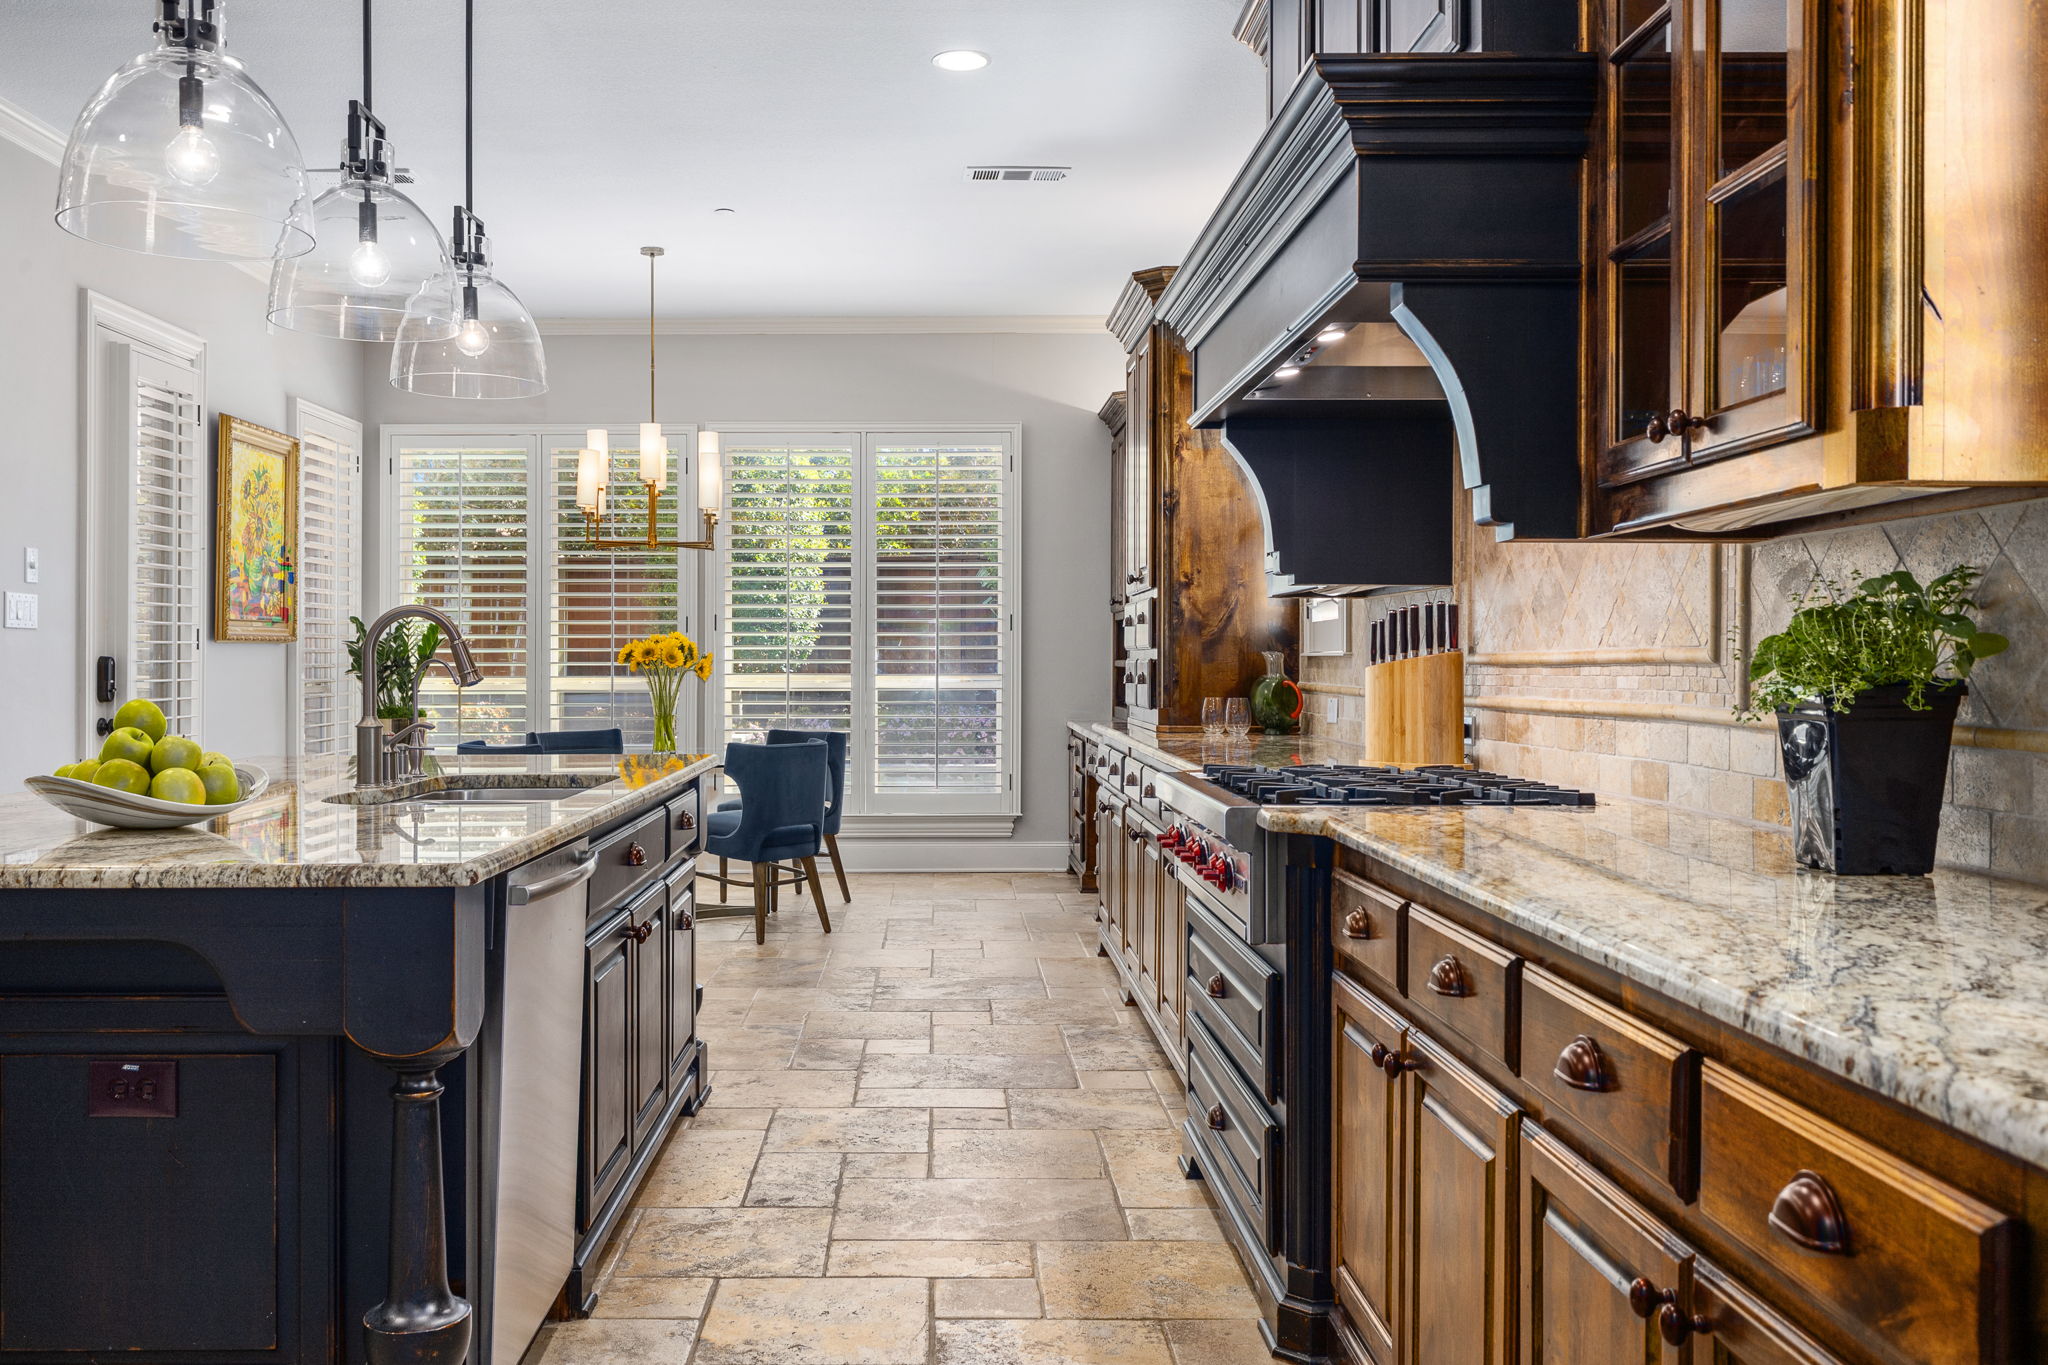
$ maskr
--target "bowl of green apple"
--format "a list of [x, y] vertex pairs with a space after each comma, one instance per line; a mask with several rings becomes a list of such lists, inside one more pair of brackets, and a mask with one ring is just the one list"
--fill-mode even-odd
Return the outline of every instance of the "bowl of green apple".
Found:
[[26, 788], [70, 815], [99, 824], [126, 829], [168, 829], [191, 825], [235, 812], [260, 797], [268, 784], [268, 773], [255, 765], [236, 763], [222, 753], [206, 750], [194, 739], [168, 733], [168, 723], [160, 707], [144, 698], [123, 704], [97, 756], [59, 767], [52, 775], [26, 778]]

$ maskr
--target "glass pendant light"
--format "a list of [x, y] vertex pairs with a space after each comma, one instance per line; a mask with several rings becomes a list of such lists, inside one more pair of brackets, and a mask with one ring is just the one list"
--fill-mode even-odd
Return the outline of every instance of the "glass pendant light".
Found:
[[434, 285], [423, 290], [410, 301], [392, 353], [391, 382], [401, 390], [424, 395], [465, 399], [525, 398], [546, 392], [545, 356], [537, 325], [515, 294], [491, 274], [485, 225], [473, 214], [473, 54], [474, 0], [465, 0], [465, 204], [455, 209], [449, 270], [444, 277], [457, 328], [449, 335], [441, 295]]
[[153, 255], [235, 261], [297, 256], [314, 247], [306, 175], [297, 142], [276, 107], [221, 44], [220, 0], [156, 0], [158, 45], [114, 73], [85, 107], [73, 127], [61, 165], [56, 220], [63, 229], [90, 241]]
[[427, 215], [396, 186], [410, 177], [393, 166], [394, 155], [383, 122], [372, 113], [371, 0], [362, 0], [363, 97], [350, 103], [340, 183], [319, 196], [311, 207], [318, 245], [310, 252], [273, 263], [269, 305], [269, 320], [278, 327], [345, 339], [388, 342], [396, 340], [409, 307], [419, 295], [423, 329], [450, 338], [458, 330], [446, 245]]

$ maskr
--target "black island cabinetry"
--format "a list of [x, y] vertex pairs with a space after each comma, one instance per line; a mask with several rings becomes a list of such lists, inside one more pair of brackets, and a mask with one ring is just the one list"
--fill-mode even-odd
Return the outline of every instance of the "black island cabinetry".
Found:
[[35, 1365], [119, 1357], [136, 1363], [517, 1362], [543, 1318], [590, 1311], [595, 1263], [675, 1123], [704, 1102], [708, 1070], [696, 1029], [693, 879], [706, 758], [631, 790], [588, 759], [528, 763], [517, 783], [587, 788], [564, 800], [524, 805], [357, 803], [346, 779], [305, 760], [248, 809], [200, 830], [100, 831], [24, 796], [0, 798], [0, 1358]]

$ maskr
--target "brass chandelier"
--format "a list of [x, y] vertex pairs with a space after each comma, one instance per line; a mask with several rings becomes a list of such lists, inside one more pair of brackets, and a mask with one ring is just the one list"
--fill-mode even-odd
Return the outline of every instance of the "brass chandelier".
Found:
[[722, 485], [721, 448], [717, 432], [698, 433], [698, 501], [705, 531], [701, 541], [663, 540], [658, 537], [659, 500], [667, 484], [668, 444], [656, 415], [655, 261], [666, 253], [661, 246], [647, 246], [640, 249], [649, 262], [649, 417], [640, 427], [637, 476], [646, 493], [644, 538], [607, 538], [604, 534], [607, 512], [610, 454], [608, 429], [595, 427], [586, 432], [586, 446], [578, 452], [576, 500], [584, 519], [585, 537], [577, 549], [608, 550], [714, 549]]

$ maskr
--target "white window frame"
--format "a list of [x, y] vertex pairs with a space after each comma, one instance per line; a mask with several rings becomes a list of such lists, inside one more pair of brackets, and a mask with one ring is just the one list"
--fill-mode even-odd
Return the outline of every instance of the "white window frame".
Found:
[[[777, 423], [704, 421], [703, 429], [718, 432], [724, 445], [742, 440], [831, 436], [852, 438], [856, 451], [854, 527], [855, 591], [853, 705], [854, 729], [850, 743], [870, 750], [859, 770], [872, 771], [874, 692], [872, 664], [876, 633], [874, 614], [873, 450], [878, 440], [899, 437], [947, 438], [970, 442], [1002, 440], [1007, 446], [1002, 492], [1004, 512], [1001, 555], [1007, 613], [1003, 638], [1004, 669], [999, 688], [1005, 732], [1002, 791], [944, 797], [895, 796], [879, 798], [849, 777], [844, 830], [930, 837], [1009, 835], [1022, 812], [1020, 770], [1024, 728], [1020, 709], [1023, 512], [1019, 471], [1023, 455], [1023, 429], [1020, 423], [902, 422]], [[708, 731], [719, 749], [725, 744], [722, 699], [726, 683], [721, 599], [708, 603], [718, 661], [711, 685], [705, 689]], [[711, 582], [721, 587], [726, 581], [728, 541], [721, 533]]]
[[[128, 662], [133, 585], [130, 537], [134, 470], [130, 428], [133, 362], [140, 356], [192, 372], [198, 415], [201, 503], [210, 477], [211, 442], [207, 428], [206, 342], [201, 337], [93, 290], [81, 290], [80, 367], [83, 418], [78, 531], [79, 653], [81, 753], [96, 752], [101, 741], [94, 722], [109, 718], [128, 693], [127, 666], [117, 673], [114, 702], [99, 703], [95, 690], [97, 660], [104, 655]], [[204, 621], [210, 610], [212, 517], [202, 510], [195, 518], [194, 536], [200, 566], [194, 642], [193, 703], [195, 727], [202, 722], [204, 706]]]
[[[337, 585], [343, 604], [341, 613], [344, 633], [348, 616], [361, 616], [367, 557], [365, 553], [364, 430], [362, 422], [303, 398], [295, 397], [290, 401], [289, 431], [301, 443], [301, 561], [299, 567], [298, 601], [303, 605], [307, 598], [308, 574], [303, 551], [306, 441], [309, 434], [324, 434], [329, 441], [351, 453], [355, 464], [350, 483], [353, 502], [343, 513], [353, 517], [353, 561], [348, 567], [347, 581]], [[287, 683], [290, 712], [287, 729], [287, 753], [295, 758], [305, 754], [306, 662], [302, 610], [300, 628], [287, 648]], [[342, 710], [348, 715], [348, 688], [343, 688]]]
[[[552, 484], [547, 459], [568, 440], [579, 449], [589, 429], [604, 427], [616, 449], [631, 449], [639, 439], [638, 424], [594, 422], [582, 424], [391, 424], [380, 427], [381, 473], [377, 501], [378, 530], [374, 580], [364, 598], [377, 613], [397, 604], [396, 594], [401, 578], [397, 524], [401, 491], [395, 468], [399, 449], [490, 445], [526, 451], [529, 512], [527, 729], [548, 729], [551, 717], [552, 622], [548, 619], [552, 567], [558, 542], [552, 509]], [[679, 519], [685, 534], [695, 539], [701, 526], [695, 503], [698, 425], [691, 423], [662, 423], [677, 462], [676, 484], [664, 495], [690, 498], [690, 515]], [[693, 562], [698, 552], [679, 552], [679, 628], [690, 635], [705, 618], [702, 597], [706, 578]], [[695, 752], [704, 750], [706, 688], [686, 688], [678, 714], [678, 745]], [[642, 526], [629, 505], [624, 525]], [[613, 517], [614, 533], [623, 524]]]

